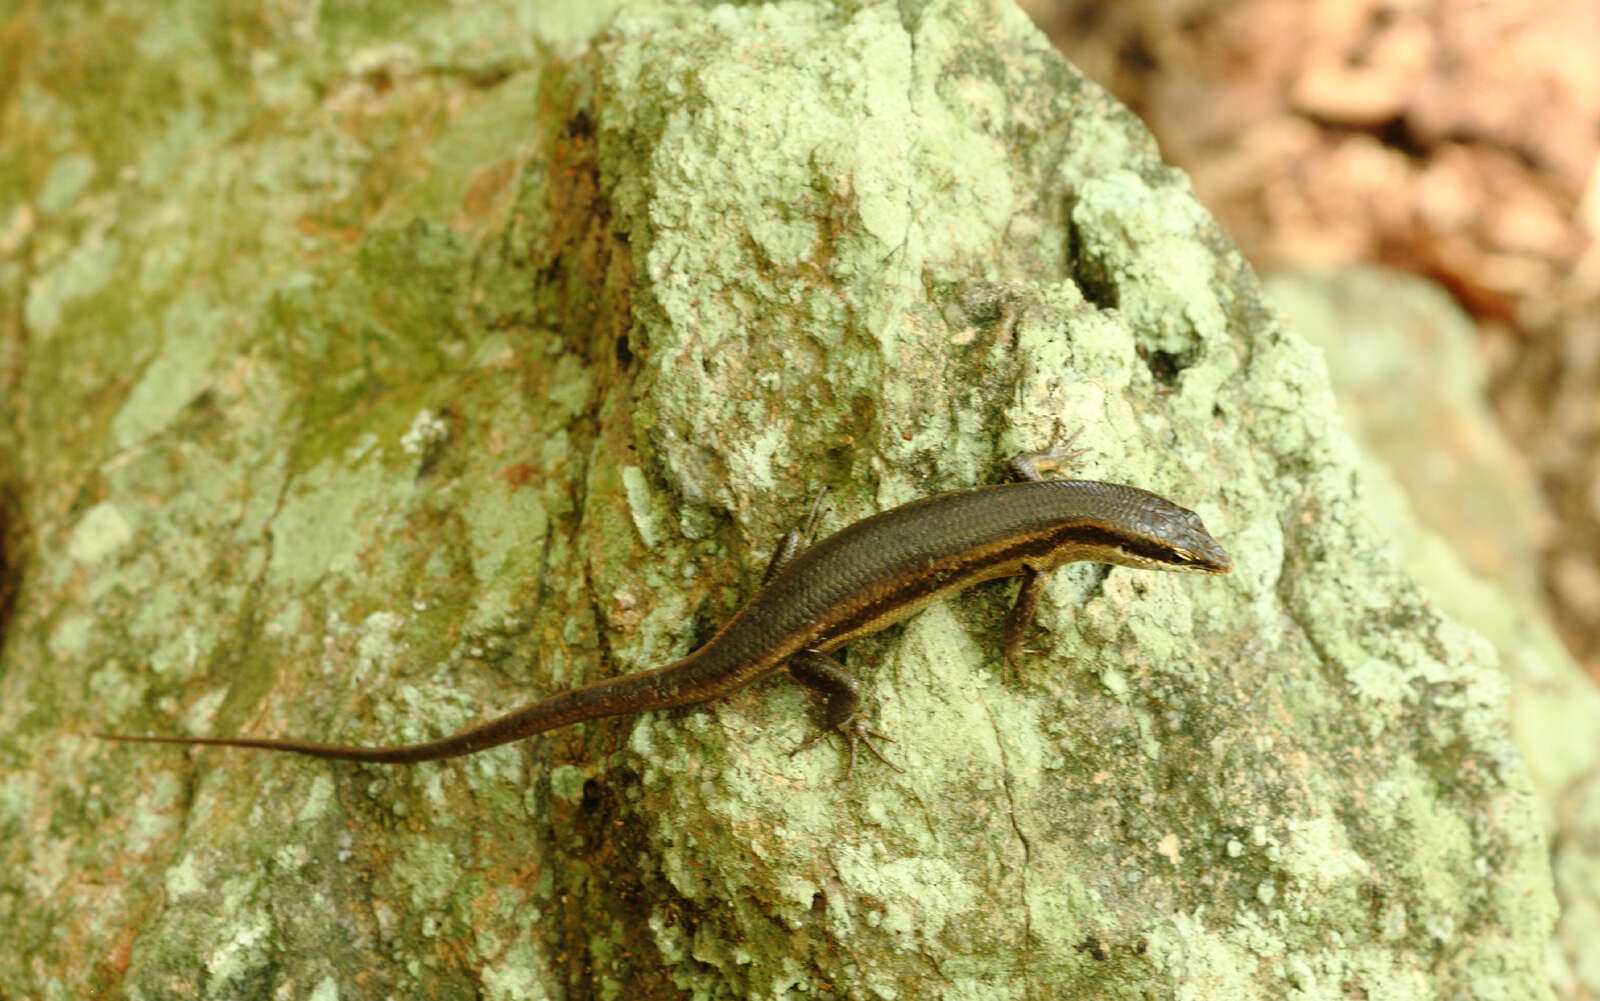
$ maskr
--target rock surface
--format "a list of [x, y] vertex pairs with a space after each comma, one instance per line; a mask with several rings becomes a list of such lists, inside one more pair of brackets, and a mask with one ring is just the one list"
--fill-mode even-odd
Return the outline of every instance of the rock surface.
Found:
[[[1134, 119], [1066, 65], [1010, 5], [625, 6], [607, 20], [488, 4], [385, 18], [371, 6], [237, 24], [43, 12], [31, 32], [75, 41], [78, 62], [37, 57], [10, 96], [0, 287], [6, 290], [0, 470], [15, 497], [5, 566], [16, 581], [0, 673], [0, 994], [49, 997], [621, 997], [1541, 998], [1553, 903], [1544, 845], [1491, 644], [1443, 614], [1402, 570], [1372, 510], [1320, 356], [1264, 308], [1256, 281]], [[1011, 676], [997, 655], [1008, 584], [979, 587], [849, 651], [904, 774], [865, 762], [847, 779], [838, 747], [789, 754], [816, 725], [800, 692], [779, 680], [703, 708], [586, 725], [460, 760], [396, 770], [246, 752], [106, 744], [93, 730], [288, 734], [377, 744], [425, 740], [577, 681], [656, 666], [702, 642], [753, 586], [772, 542], [827, 485], [830, 528], [923, 494], [998, 479], [1004, 455], [1043, 445], [1062, 427], [1083, 428], [1083, 476], [1143, 485], [1198, 510], [1239, 565], [1218, 579], [1073, 565], [1046, 592], [1034, 654]], [[147, 98], [142, 115], [117, 117], [129, 90]]]

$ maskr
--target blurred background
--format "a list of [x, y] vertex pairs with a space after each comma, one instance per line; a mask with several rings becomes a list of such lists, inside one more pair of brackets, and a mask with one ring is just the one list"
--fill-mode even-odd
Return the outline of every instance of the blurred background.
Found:
[[[1496, 580], [1555, 626], [1592, 681], [1600, 682], [1600, 255], [1600, 3], [1587, 0], [1020, 0], [1022, 5], [1068, 59], [1143, 117], [1170, 162], [1188, 173], [1200, 198], [1268, 282], [1301, 333], [1322, 344], [1356, 433], [1388, 466], [1420, 520], [1453, 546], [1472, 572]], [[1430, 297], [1410, 275], [1434, 282], [1443, 294]]]

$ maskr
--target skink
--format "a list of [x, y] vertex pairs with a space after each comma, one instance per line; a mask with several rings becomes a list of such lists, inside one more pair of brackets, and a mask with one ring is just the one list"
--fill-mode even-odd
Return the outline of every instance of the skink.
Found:
[[937, 494], [866, 518], [807, 548], [799, 531], [784, 537], [760, 588], [707, 643], [680, 660], [652, 670], [600, 680], [547, 697], [482, 724], [432, 742], [392, 747], [355, 746], [271, 738], [96, 735], [111, 740], [269, 749], [332, 759], [382, 763], [412, 763], [463, 756], [579, 721], [696, 704], [733, 692], [787, 666], [792, 676], [827, 700], [825, 735], [836, 731], [847, 739], [853, 764], [857, 740], [882, 759], [858, 713], [861, 685], [830, 653], [855, 640], [882, 630], [950, 593], [993, 578], [1023, 576], [1022, 588], [1004, 627], [1003, 648], [1008, 661], [1015, 659], [1039, 603], [1046, 573], [1070, 561], [1094, 561], [1143, 569], [1227, 574], [1233, 563], [1196, 514], [1148, 491], [1125, 485], [1079, 480], [1044, 480], [1042, 472], [1060, 467], [1075, 455], [1069, 442], [1046, 451], [1017, 456], [1010, 465], [1022, 481]]

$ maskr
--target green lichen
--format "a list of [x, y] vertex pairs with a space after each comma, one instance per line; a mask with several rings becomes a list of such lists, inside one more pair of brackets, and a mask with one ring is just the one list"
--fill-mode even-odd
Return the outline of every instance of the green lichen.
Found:
[[[4, 648], [0, 801], [0, 993], [28, 996], [456, 996], [1141, 997], [1540, 996], [1549, 884], [1489, 649], [1444, 617], [1400, 574], [1368, 511], [1353, 442], [1338, 429], [1320, 357], [1264, 310], [1248, 273], [1130, 117], [1064, 65], [1010, 7], [785, 4], [624, 8], [590, 44], [591, 12], [494, 4], [330, 8], [294, 28], [224, 29], [214, 14], [153, 15], [118, 32], [99, 14], [61, 35], [151, 100], [149, 118], [114, 123], [116, 103], [73, 86], [58, 62], [31, 67], [0, 190], [42, 212], [21, 316], [32, 332], [18, 447], [40, 544]], [[825, 530], [927, 493], [999, 480], [1005, 457], [1077, 429], [1087, 450], [1074, 474], [1137, 483], [1197, 509], [1238, 561], [1231, 578], [1208, 578], [1073, 565], [1053, 576], [1025, 659], [1004, 666], [995, 643], [1012, 584], [977, 587], [847, 651], [900, 773], [864, 756], [849, 778], [837, 739], [792, 755], [817, 726], [806, 695], [778, 680], [699, 709], [589, 724], [461, 761], [392, 769], [242, 752], [111, 745], [81, 737], [83, 728], [271, 733], [375, 743], [426, 741], [567, 685], [662, 665], [707, 638], [756, 583], [765, 556], [826, 485]]]

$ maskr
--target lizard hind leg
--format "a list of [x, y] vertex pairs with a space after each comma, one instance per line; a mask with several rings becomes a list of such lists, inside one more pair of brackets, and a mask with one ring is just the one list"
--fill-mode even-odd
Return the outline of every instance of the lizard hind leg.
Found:
[[769, 582], [784, 565], [800, 552], [809, 547], [814, 540], [824, 506], [827, 490], [825, 486], [818, 494], [805, 521], [781, 537], [775, 549], [762, 578], [762, 584]]
[[859, 712], [861, 682], [832, 657], [815, 650], [806, 650], [794, 655], [788, 662], [790, 673], [801, 683], [827, 700], [825, 728], [822, 732], [804, 742], [790, 753], [795, 754], [812, 746], [833, 733], [839, 733], [846, 741], [850, 751], [846, 779], [853, 773], [857, 743], [862, 744], [878, 759], [895, 771], [904, 771], [880, 751], [873, 740], [892, 741], [890, 737], [868, 727]]

